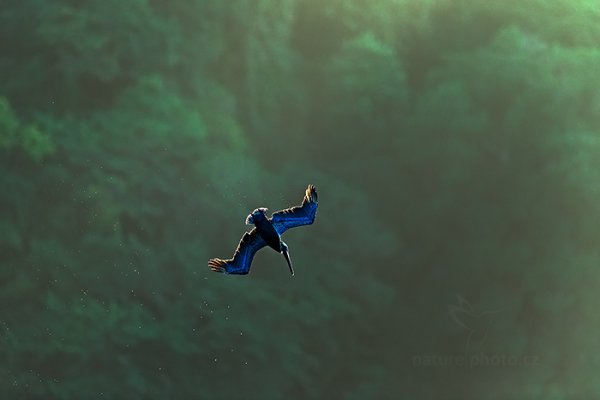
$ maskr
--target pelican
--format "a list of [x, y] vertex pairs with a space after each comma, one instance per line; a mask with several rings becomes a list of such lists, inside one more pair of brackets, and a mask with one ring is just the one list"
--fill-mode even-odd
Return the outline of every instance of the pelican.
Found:
[[307, 188], [301, 205], [272, 213], [271, 219], [267, 217], [267, 209], [263, 207], [255, 209], [246, 219], [246, 224], [255, 226], [251, 231], [244, 234], [232, 258], [226, 260], [215, 258], [209, 260], [208, 264], [212, 271], [230, 274], [238, 274], [243, 275], [248, 274], [254, 255], [261, 249], [267, 245], [284, 256], [287, 262], [291, 275], [295, 275], [289, 253], [289, 248], [281, 238], [284, 232], [291, 228], [312, 224], [315, 220], [318, 203], [316, 188], [311, 184]]

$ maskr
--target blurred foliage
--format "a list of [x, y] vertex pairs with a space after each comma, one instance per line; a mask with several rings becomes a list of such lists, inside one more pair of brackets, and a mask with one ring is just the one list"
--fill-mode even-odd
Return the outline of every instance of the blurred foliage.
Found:
[[[127, 1], [7, 0], [0, 12], [0, 185], [0, 398], [58, 398], [360, 399], [433, 398], [488, 399], [505, 398], [593, 398], [600, 395], [597, 371], [600, 327], [595, 307], [599, 260], [600, 82], [596, 77], [600, 56], [599, 4], [591, 0], [472, 1], [468, 0], [262, 0], [161, 2], [148, 0]], [[243, 232], [245, 215], [259, 205], [275, 210], [298, 203], [307, 183], [317, 184], [321, 202], [316, 225], [286, 233], [298, 274], [291, 280], [281, 257], [267, 251], [257, 254], [251, 275], [244, 277], [213, 275], [205, 264], [210, 257], [229, 257]], [[414, 357], [464, 355], [467, 333], [445, 313], [459, 294], [481, 311], [498, 310], [485, 342], [473, 343], [471, 350], [486, 356], [535, 357], [535, 364], [490, 366], [422, 365]]]

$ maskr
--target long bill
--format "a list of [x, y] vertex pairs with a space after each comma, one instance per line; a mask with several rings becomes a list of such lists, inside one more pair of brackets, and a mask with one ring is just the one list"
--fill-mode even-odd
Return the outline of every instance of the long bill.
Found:
[[288, 264], [290, 272], [292, 276], [294, 275], [294, 271], [291, 260], [289, 254], [288, 249], [286, 248], [284, 248], [282, 252]]

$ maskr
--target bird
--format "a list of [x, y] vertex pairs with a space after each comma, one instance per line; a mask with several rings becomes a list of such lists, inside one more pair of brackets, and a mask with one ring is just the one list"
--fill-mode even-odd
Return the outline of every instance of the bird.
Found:
[[285, 258], [292, 276], [294, 272], [288, 246], [281, 237], [287, 230], [295, 227], [312, 224], [315, 220], [318, 204], [318, 196], [315, 186], [310, 184], [307, 188], [301, 205], [278, 211], [272, 214], [270, 219], [267, 215], [268, 209], [263, 207], [257, 208], [246, 217], [246, 224], [255, 226], [252, 230], [244, 234], [232, 258], [226, 259], [213, 258], [209, 260], [208, 264], [212, 271], [222, 273], [244, 275], [248, 274], [255, 254], [261, 249], [267, 246], [282, 254]]

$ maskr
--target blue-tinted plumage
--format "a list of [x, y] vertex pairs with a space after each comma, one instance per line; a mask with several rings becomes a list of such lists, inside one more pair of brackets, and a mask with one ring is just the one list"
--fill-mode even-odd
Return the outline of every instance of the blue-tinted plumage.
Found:
[[246, 223], [255, 225], [254, 229], [244, 234], [234, 254], [233, 258], [226, 260], [215, 258], [209, 260], [208, 264], [213, 271], [234, 274], [248, 274], [255, 253], [267, 245], [276, 251], [282, 253], [285, 257], [292, 275], [294, 273], [287, 246], [281, 239], [281, 235], [288, 229], [313, 223], [315, 218], [318, 205], [318, 199], [316, 188], [312, 185], [308, 185], [301, 205], [273, 213], [272, 218], [266, 216], [267, 208], [259, 208], [253, 211], [246, 219]]

